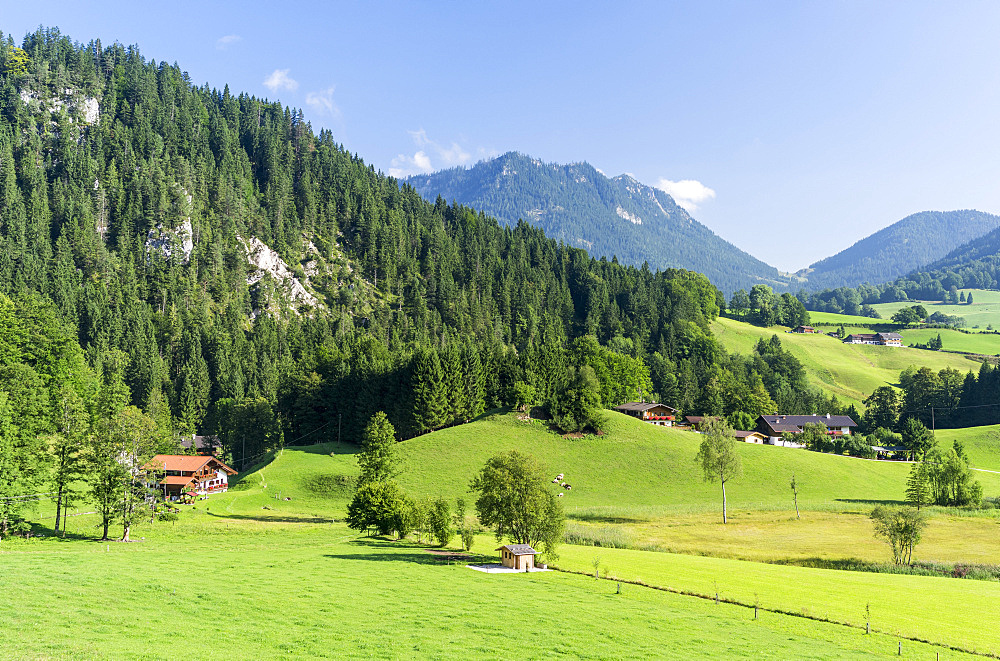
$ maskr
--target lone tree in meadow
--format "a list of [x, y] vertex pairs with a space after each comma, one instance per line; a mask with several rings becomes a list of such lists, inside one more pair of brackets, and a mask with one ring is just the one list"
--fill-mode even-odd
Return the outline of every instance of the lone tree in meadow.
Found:
[[364, 431], [362, 442], [362, 448], [357, 459], [361, 471], [358, 481], [359, 485], [367, 482], [391, 480], [396, 476], [397, 452], [394, 428], [383, 411], [379, 411], [372, 416]]
[[913, 548], [920, 541], [923, 530], [927, 524], [926, 515], [912, 507], [894, 508], [879, 505], [871, 512], [870, 517], [873, 523], [875, 536], [883, 539], [890, 544], [893, 556], [893, 562], [898, 565], [909, 564], [912, 559]]
[[380, 411], [371, 418], [365, 429], [361, 451], [357, 456], [360, 472], [354, 496], [348, 506], [347, 522], [349, 527], [356, 530], [367, 530], [375, 527], [380, 534], [388, 534], [393, 530], [411, 528], [408, 505], [402, 492], [394, 481], [397, 463], [394, 430], [386, 415]]
[[515, 450], [492, 457], [473, 479], [470, 486], [478, 495], [475, 505], [480, 522], [493, 529], [498, 541], [506, 537], [515, 544], [543, 545], [546, 558], [550, 561], [556, 558], [556, 548], [561, 541], [565, 523], [565, 515], [562, 507], [551, 487], [547, 472], [533, 457], [524, 455]]
[[799, 509], [797, 504], [798, 484], [795, 477], [794, 472], [791, 477], [790, 484], [790, 488], [793, 494], [794, 504], [795, 502], [796, 518], [798, 519], [800, 518]]
[[720, 482], [722, 487], [722, 502], [723, 522], [728, 523], [727, 515], [726, 482], [738, 478], [742, 475], [742, 465], [741, 460], [736, 450], [736, 443], [733, 430], [723, 421], [719, 419], [708, 419], [703, 427], [704, 437], [695, 460], [702, 466], [705, 482]]

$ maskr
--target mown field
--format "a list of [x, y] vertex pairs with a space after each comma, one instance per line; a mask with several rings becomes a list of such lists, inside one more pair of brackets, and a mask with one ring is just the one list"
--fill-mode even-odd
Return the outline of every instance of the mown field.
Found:
[[908, 366], [929, 367], [937, 371], [948, 366], [964, 373], [971, 369], [978, 369], [978, 364], [957, 354], [919, 350], [906, 347], [888, 347], [844, 344], [838, 339], [821, 334], [800, 334], [786, 333], [784, 327], [762, 328], [720, 317], [712, 325], [713, 332], [726, 350], [747, 354], [751, 352], [759, 339], [778, 334], [783, 346], [794, 354], [803, 364], [810, 383], [841, 399], [862, 408], [861, 401], [877, 387], [898, 383], [899, 373]]
[[1000, 329], [1000, 291], [972, 289], [963, 290], [967, 297], [970, 291], [973, 295], [973, 304], [969, 305], [965, 304], [943, 304], [939, 301], [911, 301], [875, 304], [871, 307], [876, 309], [883, 318], [887, 320], [897, 311], [902, 308], [918, 304], [923, 305], [929, 313], [940, 312], [965, 318], [969, 328], [978, 327], [985, 330], [989, 324]]
[[[738, 607], [627, 584], [618, 595], [613, 582], [556, 572], [494, 577], [437, 562], [415, 544], [359, 536], [341, 523], [356, 467], [352, 446], [323, 445], [284, 449], [272, 462], [244, 475], [231, 492], [183, 508], [179, 522], [138, 526], [133, 544], [98, 543], [94, 516], [71, 517], [68, 538], [7, 541], [0, 544], [0, 592], [21, 595], [20, 600], [0, 600], [0, 641], [6, 658], [166, 658], [180, 630], [188, 640], [208, 640], [234, 658], [352, 658], [550, 656], [593, 658], [865, 658], [894, 655], [901, 635], [906, 656], [957, 658], [959, 653], [907, 640], [915, 637], [968, 650], [1000, 650], [1000, 633], [970, 625], [1000, 594], [1000, 583], [851, 572], [749, 562], [848, 558], [887, 559], [888, 548], [874, 540], [865, 516], [873, 501], [899, 501], [908, 466], [770, 447], [739, 445], [746, 477], [730, 486], [731, 524], [719, 524], [719, 487], [703, 483], [693, 459], [699, 435], [651, 426], [611, 412], [606, 436], [567, 440], [536, 423], [503, 414], [401, 443], [403, 488], [418, 497], [467, 496], [468, 479], [491, 454], [514, 447], [533, 454], [574, 484], [563, 500], [573, 527], [614, 534], [684, 554], [562, 545], [558, 567], [592, 573], [595, 556], [601, 569], [624, 579], [742, 602]], [[924, 560], [996, 562], [996, 517], [962, 517], [937, 511], [915, 557]], [[870, 605], [875, 633], [764, 611], [756, 622], [747, 603], [861, 626], [866, 603]], [[793, 471], [801, 485], [802, 520], [795, 520], [788, 480]], [[980, 473], [988, 496], [1000, 494], [1000, 474]], [[491, 535], [480, 535], [473, 550], [486, 558], [497, 545]], [[985, 441], [977, 456], [991, 455]]]
[[[223, 654], [228, 658], [605, 658], [881, 658], [896, 655], [898, 640], [891, 630], [866, 636], [861, 630], [763, 611], [754, 621], [753, 609], [629, 585], [617, 595], [615, 583], [559, 572], [491, 576], [438, 562], [416, 545], [360, 536], [340, 524], [315, 521], [309, 514], [272, 516], [224, 496], [212, 498], [211, 507], [219, 512], [186, 511], [179, 523], [143, 527], [144, 540], [130, 544], [48, 539], [4, 543], [0, 550], [0, 592], [19, 598], [0, 600], [0, 641], [3, 658], [175, 658], [181, 641], [190, 656]], [[939, 647], [904, 640], [905, 653], [929, 658], [942, 651], [951, 659], [962, 655]], [[494, 541], [483, 536], [475, 550], [493, 549]], [[585, 562], [567, 546], [566, 563]], [[651, 554], [657, 564], [666, 554]]]

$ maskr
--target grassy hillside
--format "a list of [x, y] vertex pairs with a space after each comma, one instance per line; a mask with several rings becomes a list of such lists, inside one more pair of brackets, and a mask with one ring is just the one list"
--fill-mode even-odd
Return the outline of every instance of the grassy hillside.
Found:
[[[24, 598], [0, 603], [5, 656], [38, 658], [131, 657], [157, 658], [180, 629], [192, 638], [210, 637], [233, 658], [510, 656], [532, 650], [582, 657], [693, 657], [865, 658], [896, 653], [896, 634], [981, 650], [1000, 651], [1000, 633], [973, 624], [976, 617], [1000, 596], [1000, 586], [991, 582], [844, 572], [665, 553], [563, 545], [559, 567], [591, 572], [595, 556], [602, 572], [676, 590], [731, 599], [861, 626], [866, 602], [872, 609], [873, 634], [764, 611], [755, 621], [751, 609], [627, 585], [619, 596], [613, 583], [557, 573], [493, 577], [435, 562], [416, 545], [358, 536], [340, 523], [357, 469], [351, 447], [330, 444], [286, 449], [264, 466], [243, 476], [232, 491], [183, 508], [178, 523], [137, 526], [134, 544], [94, 544], [94, 516], [70, 519], [70, 538], [5, 541], [0, 548], [0, 591]], [[687, 540], [689, 553], [757, 553], [771, 561], [792, 547], [821, 556], [823, 544], [839, 549], [839, 557], [887, 557], [888, 549], [873, 540], [861, 501], [899, 499], [908, 465], [740, 444], [746, 477], [730, 486], [732, 524], [717, 523], [718, 486], [703, 484], [693, 460], [698, 434], [654, 427], [611, 412], [607, 435], [567, 440], [538, 424], [502, 414], [400, 443], [403, 488], [416, 496], [463, 495], [472, 474], [492, 454], [516, 446], [564, 473], [574, 487], [563, 499], [574, 526], [654, 531], [658, 527]], [[949, 516], [937, 511], [916, 557], [935, 560], [940, 549], [966, 549], [974, 561], [997, 561], [996, 518]], [[787, 483], [792, 471], [801, 483], [802, 521], [793, 519]], [[980, 473], [988, 496], [1000, 493], [1000, 474]], [[904, 652], [934, 658], [935, 648], [904, 640]], [[496, 540], [482, 534], [473, 551], [490, 557]], [[225, 632], [215, 631], [218, 612], [230, 614]], [[529, 612], [511, 616], [511, 603], [528, 605]]]
[[820, 334], [787, 334], [782, 326], [766, 329], [729, 319], [719, 318], [712, 325], [713, 332], [726, 349], [733, 352], [750, 353], [760, 338], [768, 338], [777, 332], [784, 347], [792, 352], [802, 363], [812, 384], [860, 407], [862, 399], [879, 386], [898, 383], [899, 372], [911, 365], [929, 367], [937, 371], [948, 366], [963, 372], [977, 368], [976, 364], [959, 355], [906, 348], [843, 344], [839, 339]]
[[872, 306], [886, 319], [901, 308], [919, 304], [923, 305], [929, 313], [940, 312], [965, 318], [969, 329], [977, 327], [984, 329], [990, 324], [995, 328], [1000, 328], [1000, 291], [973, 289], [960, 290], [967, 295], [972, 292], [974, 301], [972, 305], [964, 304], [955, 305], [942, 303], [938, 301], [912, 301], [876, 304]]
[[[568, 440], [548, 430], [541, 422], [522, 422], [512, 415], [500, 415], [418, 437], [400, 444], [402, 467], [399, 483], [408, 492], [420, 497], [469, 497], [468, 482], [490, 456], [513, 448], [532, 454], [556, 473], [562, 472], [573, 487], [562, 500], [570, 515], [614, 510], [617, 516], [654, 516], [715, 511], [719, 505], [719, 486], [705, 483], [694, 460], [701, 437], [692, 432], [656, 427], [610, 411], [607, 435]], [[909, 466], [903, 463], [870, 461], [770, 446], [738, 444], [744, 467], [744, 478], [728, 486], [730, 505], [733, 509], [786, 510], [790, 507], [788, 480], [793, 472], [802, 485], [798, 499], [803, 508], [834, 510], [864, 507], [856, 502], [901, 499]], [[278, 511], [287, 504], [274, 498], [292, 496], [295, 509], [336, 505], [339, 514], [350, 497], [349, 477], [358, 474], [351, 448], [328, 444], [285, 449], [276, 461], [241, 480], [250, 490], [237, 493], [254, 505], [270, 505]], [[1000, 475], [981, 475], [987, 496], [1000, 494]]]
[[954, 440], [959, 440], [963, 445], [972, 466], [980, 469], [1000, 471], [1000, 425], [983, 426], [958, 429], [937, 429], [936, 437], [941, 444], [950, 448]]
[[[811, 323], [816, 324], [827, 323], [864, 325], [873, 322], [871, 318], [860, 316], [827, 312], [811, 311], [809, 313]], [[882, 322], [887, 320], [874, 320]]]
[[957, 330], [945, 329], [910, 329], [901, 332], [904, 344], [925, 344], [940, 334], [944, 351], [956, 351], [992, 355], [1000, 354], [1000, 335], [989, 333], [963, 333]]

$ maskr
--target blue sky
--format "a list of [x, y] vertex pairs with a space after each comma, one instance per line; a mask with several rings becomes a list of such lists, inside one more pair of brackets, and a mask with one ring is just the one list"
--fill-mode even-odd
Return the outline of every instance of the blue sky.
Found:
[[915, 211], [971, 208], [1000, 213], [1000, 2], [613, 2], [409, 2], [403, 3], [269, 2], [46, 2], [7, 5], [0, 14], [0, 29], [19, 40], [40, 24], [57, 27], [76, 40], [137, 44], [148, 59], [176, 62], [197, 82], [263, 96], [303, 109], [314, 127], [329, 127], [340, 142], [380, 170], [402, 174], [467, 164], [512, 149], [555, 163], [586, 160], [610, 176], [627, 171], [643, 182], [672, 191], [699, 219], [728, 240], [781, 269], [798, 270]]

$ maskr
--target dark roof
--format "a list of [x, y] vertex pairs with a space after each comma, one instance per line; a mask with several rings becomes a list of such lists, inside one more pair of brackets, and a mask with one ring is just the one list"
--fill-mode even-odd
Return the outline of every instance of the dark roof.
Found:
[[871, 446], [872, 451], [880, 452], [906, 452], [910, 450], [904, 446]]
[[193, 435], [193, 437], [185, 436], [181, 438], [181, 446], [187, 449], [193, 447], [198, 451], [215, 451], [221, 449], [222, 445], [218, 436], [212, 435]]
[[537, 555], [538, 553], [530, 545], [524, 544], [511, 544], [509, 545], [505, 545], [495, 549], [496, 551], [505, 550], [516, 556], [525, 555]]
[[855, 333], [849, 335], [845, 339], [845, 341], [852, 338], [856, 338], [875, 341], [877, 334]]
[[776, 425], [793, 425], [799, 427], [809, 424], [822, 424], [829, 427], [842, 427], [846, 426], [851, 427], [857, 426], [856, 422], [848, 416], [840, 415], [764, 415], [759, 417], [773, 429], [779, 430]]
[[767, 423], [769, 428], [773, 431], [778, 432], [797, 432], [801, 431], [800, 425], [780, 423]]
[[898, 333], [892, 332], [887, 333], [878, 333], [877, 335], [883, 339], [887, 339], [902, 340], [902, 336]]
[[664, 404], [656, 403], [630, 402], [614, 407], [617, 411], [646, 411], [658, 407], [666, 408], [672, 411], [677, 411], [673, 408]]

